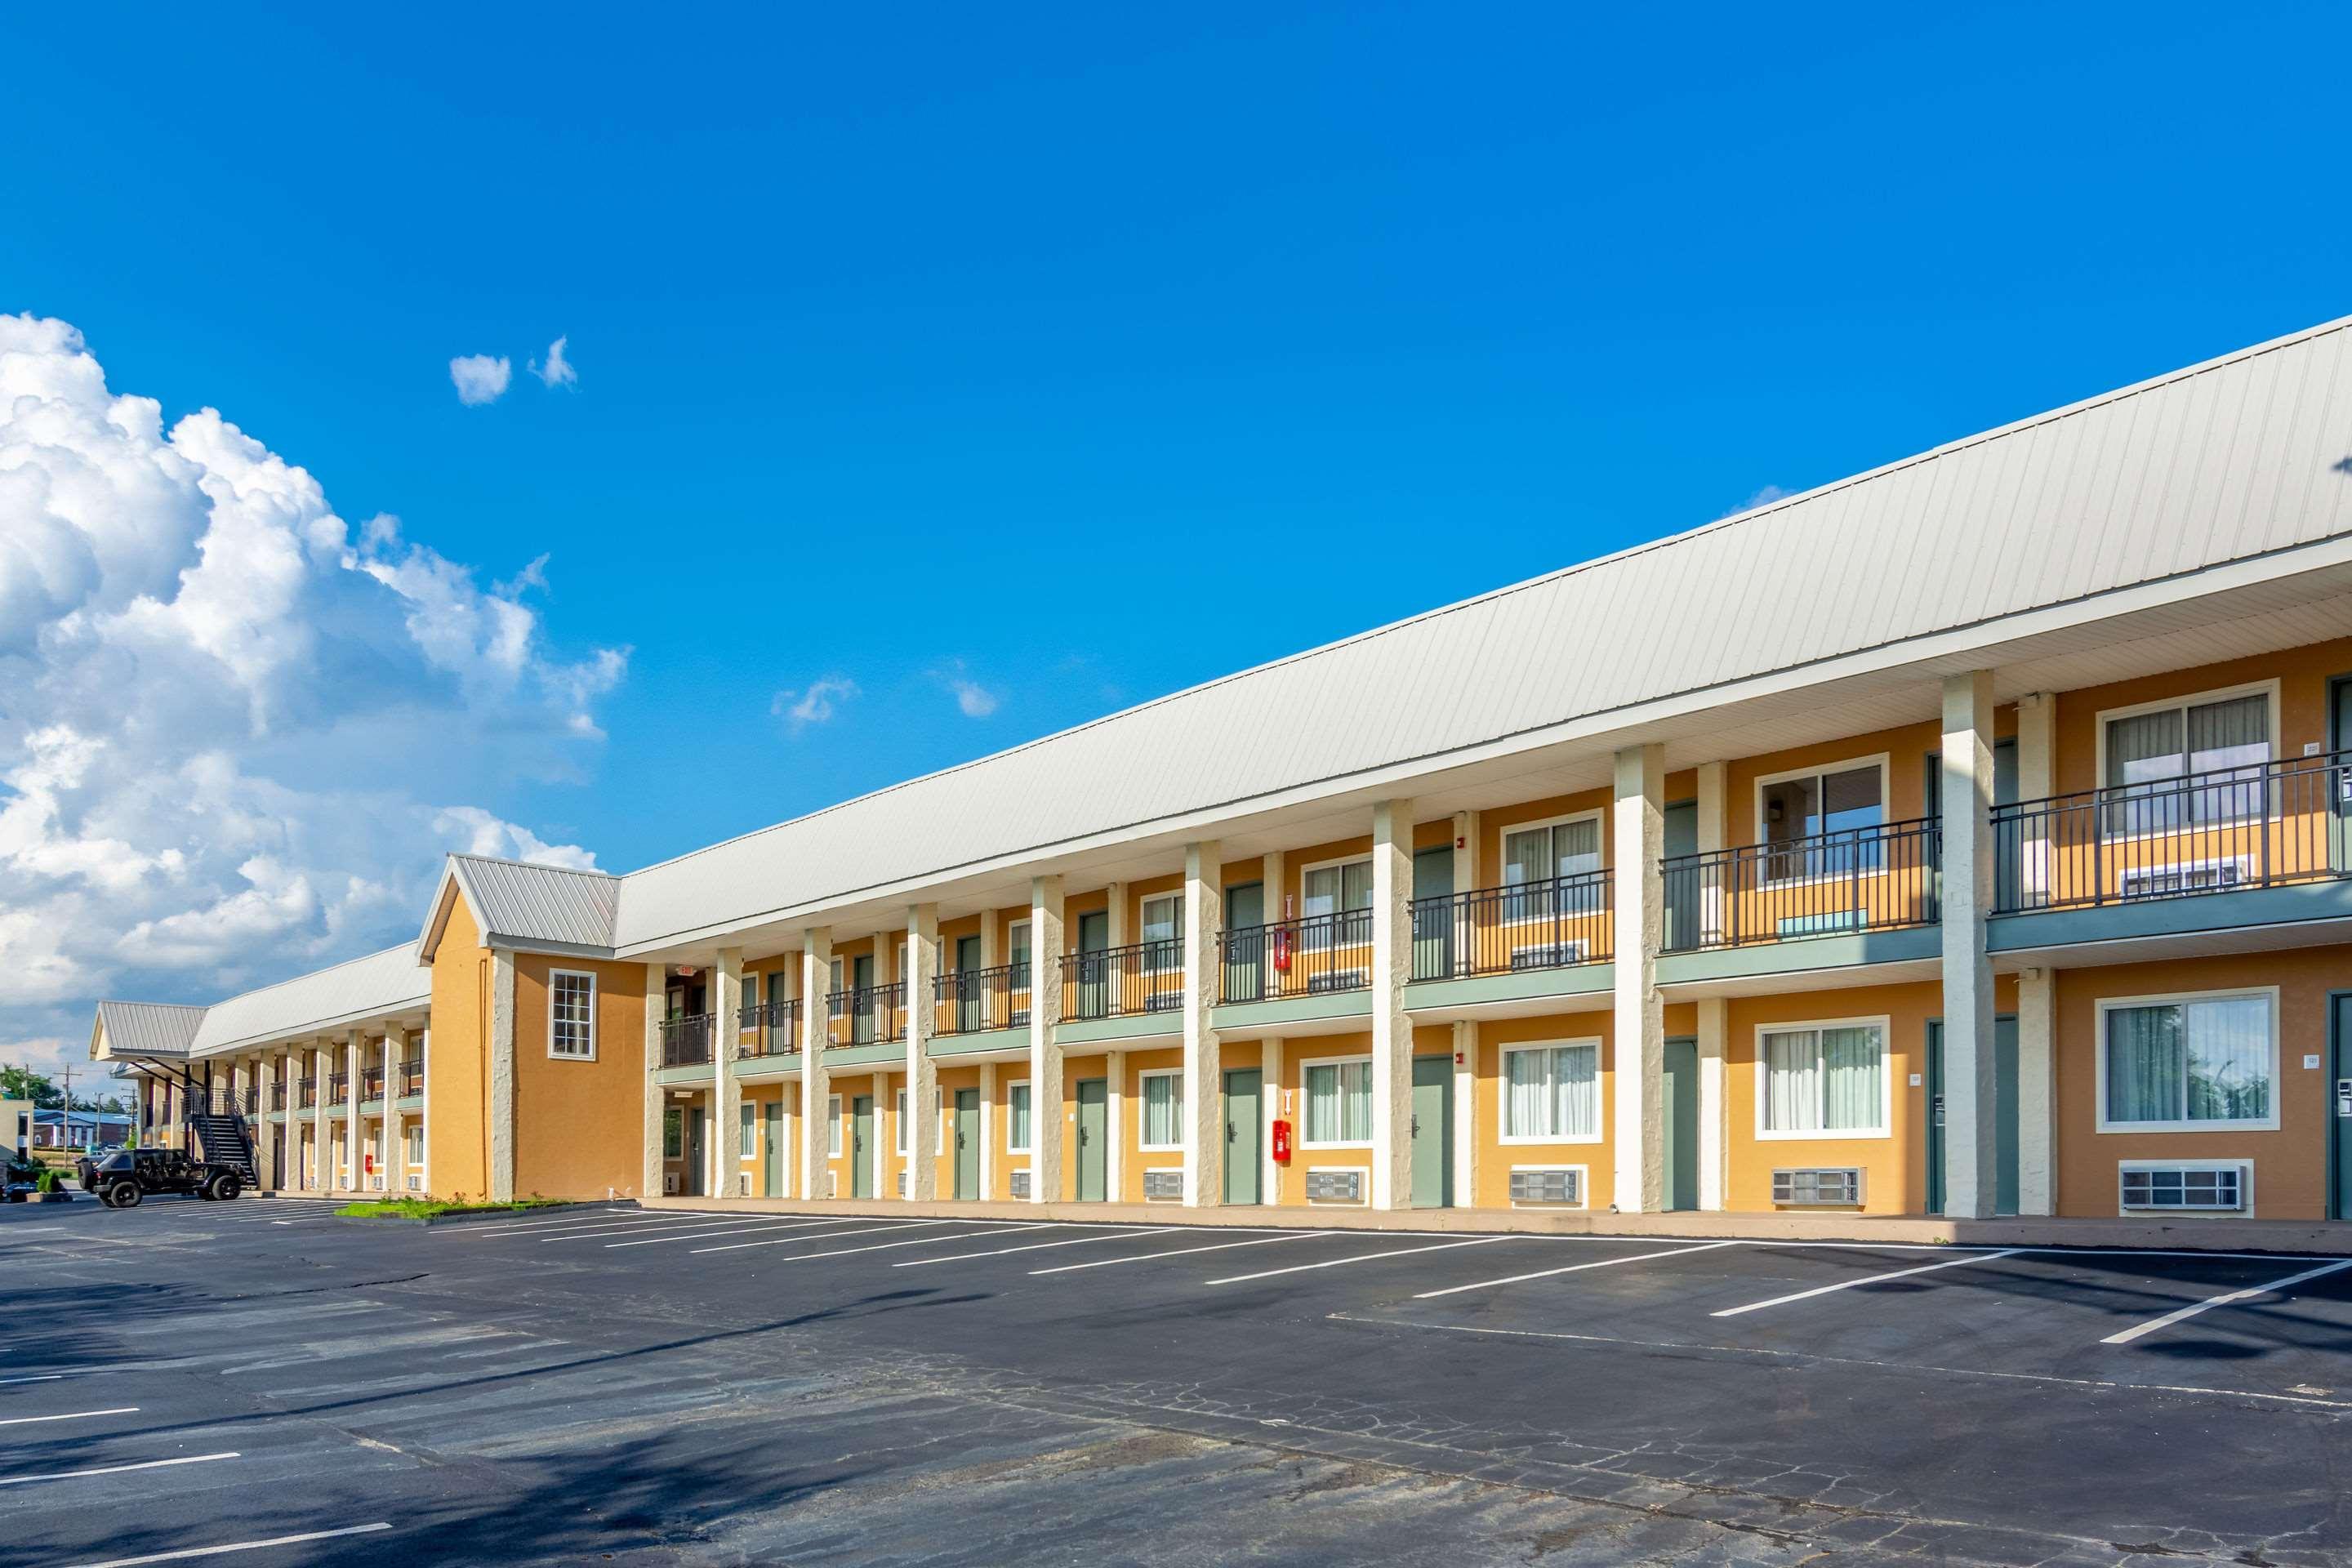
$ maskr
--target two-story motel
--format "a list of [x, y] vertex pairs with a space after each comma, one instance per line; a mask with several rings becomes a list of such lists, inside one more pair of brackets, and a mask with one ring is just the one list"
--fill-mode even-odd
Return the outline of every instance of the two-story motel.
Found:
[[142, 1063], [157, 1121], [177, 1121], [190, 1089], [247, 1129], [265, 1186], [509, 1196], [681, 1195], [1559, 1211], [2352, 1217], [2352, 321], [2337, 321], [1177, 694], [622, 877], [452, 857], [416, 942], [198, 1010], [101, 1006], [92, 1052]]

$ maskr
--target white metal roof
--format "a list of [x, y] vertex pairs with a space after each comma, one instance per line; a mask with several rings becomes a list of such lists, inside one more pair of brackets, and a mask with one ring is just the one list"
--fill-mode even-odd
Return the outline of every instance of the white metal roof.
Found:
[[92, 1053], [98, 1043], [95, 1034], [102, 1034], [109, 1058], [179, 1058], [186, 1055], [207, 1011], [202, 1006], [102, 1000], [98, 1005]]
[[2352, 531], [2352, 321], [2348, 318], [1984, 434], [1702, 527], [1300, 654], [634, 873], [620, 880], [615, 942], [623, 951], [958, 868], [1428, 759], [1573, 721], [2055, 606], [2081, 605], [2089, 619], [2098, 595], [2231, 563], [2253, 562]]
[[478, 923], [484, 944], [559, 952], [604, 952], [613, 946], [621, 881], [611, 874], [473, 856], [449, 855], [442, 886], [428, 914], [417, 951], [427, 961], [437, 943], [452, 886], [463, 892]]
[[415, 1010], [430, 1001], [431, 972], [419, 968], [414, 943], [404, 944], [226, 999], [207, 1008], [190, 1045], [191, 1054], [201, 1056], [260, 1043], [297, 1038]]

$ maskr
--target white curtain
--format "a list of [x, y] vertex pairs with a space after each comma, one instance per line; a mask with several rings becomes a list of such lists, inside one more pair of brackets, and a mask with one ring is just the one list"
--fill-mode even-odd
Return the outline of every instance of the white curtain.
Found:
[[1508, 1136], [1540, 1136], [1549, 1132], [1546, 1121], [1549, 1091], [1547, 1053], [1534, 1048], [1504, 1052], [1506, 1084], [1506, 1127]]
[[2107, 1120], [2112, 1122], [2171, 1121], [2182, 1119], [2184, 1046], [2181, 1039], [2182, 1010], [2175, 1005], [2111, 1009], [2107, 1014]]
[[1031, 1090], [1027, 1083], [1011, 1086], [1008, 1098], [1008, 1148], [1015, 1152], [1027, 1152], [1031, 1146]]
[[1876, 1026], [1832, 1028], [1821, 1032], [1824, 1105], [1822, 1125], [1825, 1131], [1878, 1131], [1884, 1101], [1884, 1052]]
[[1553, 1081], [1554, 1136], [1583, 1136], [1598, 1133], [1600, 1121], [1597, 1046], [1559, 1047], [1550, 1051]]
[[1144, 1142], [1159, 1145], [1175, 1145], [1181, 1143], [1181, 1110], [1182, 1086], [1181, 1074], [1164, 1074], [1144, 1079]]
[[2267, 1118], [2270, 1107], [2270, 1011], [2266, 997], [2240, 997], [2194, 1002], [2185, 1007], [2187, 1121], [2260, 1121]]
[[1767, 1082], [1766, 1127], [1771, 1131], [1813, 1131], [1821, 1130], [1820, 1037], [1816, 1031], [1792, 1031], [1768, 1035], [1764, 1043]]

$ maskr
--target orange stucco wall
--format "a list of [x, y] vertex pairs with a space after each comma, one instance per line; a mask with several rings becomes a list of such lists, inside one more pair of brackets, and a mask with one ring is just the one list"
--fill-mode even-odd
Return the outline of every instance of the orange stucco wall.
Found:
[[[522, 953], [515, 960], [515, 1188], [519, 1196], [589, 1197], [634, 1193], [643, 1182], [643, 1102], [646, 1068], [645, 1058], [646, 966]], [[593, 1060], [560, 1059], [550, 1053], [549, 975], [558, 969], [596, 975]]]
[[432, 964], [431, 1047], [426, 1084], [427, 1166], [431, 1188], [436, 1196], [485, 1195], [488, 1189], [487, 1051], [490, 955], [478, 942], [478, 929], [462, 898], [456, 898]]

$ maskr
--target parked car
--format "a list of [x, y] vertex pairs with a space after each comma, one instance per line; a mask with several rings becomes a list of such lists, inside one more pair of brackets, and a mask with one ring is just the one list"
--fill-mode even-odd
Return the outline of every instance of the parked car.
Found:
[[233, 1168], [192, 1159], [184, 1151], [173, 1149], [126, 1149], [97, 1160], [84, 1183], [110, 1207], [125, 1208], [134, 1206], [150, 1194], [179, 1194], [214, 1202], [236, 1199], [242, 1188], [242, 1174]]

